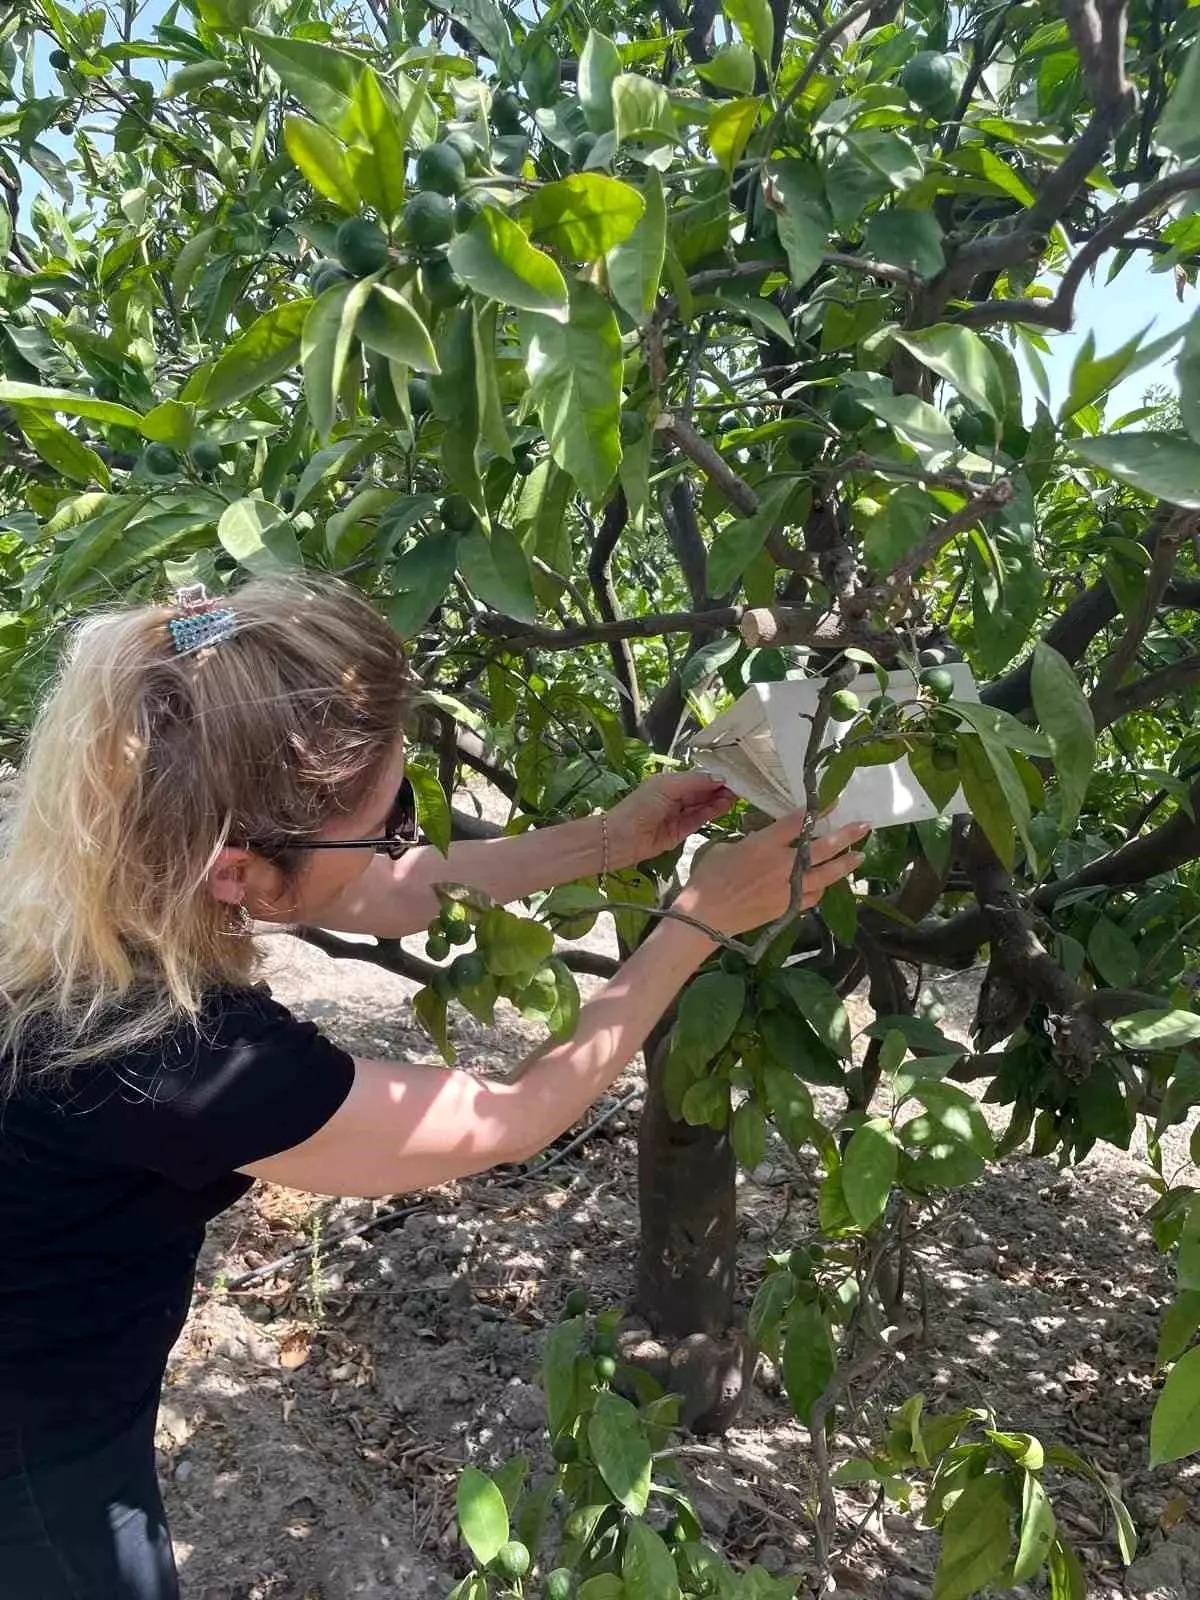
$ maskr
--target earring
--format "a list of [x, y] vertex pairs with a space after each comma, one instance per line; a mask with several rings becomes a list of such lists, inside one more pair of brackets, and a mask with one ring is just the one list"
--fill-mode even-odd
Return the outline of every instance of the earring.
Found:
[[254, 920], [244, 903], [239, 903], [231, 908], [233, 926], [224, 930], [232, 937], [247, 938], [253, 936], [254, 928]]

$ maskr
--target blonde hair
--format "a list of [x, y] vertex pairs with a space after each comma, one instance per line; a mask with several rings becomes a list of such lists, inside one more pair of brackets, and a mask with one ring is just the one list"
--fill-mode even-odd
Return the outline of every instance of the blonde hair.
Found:
[[176, 655], [167, 630], [173, 610], [157, 605], [94, 614], [78, 626], [34, 727], [3, 826], [0, 861], [0, 1095], [20, 1081], [35, 1053], [37, 1072], [59, 1070], [147, 1042], [181, 1017], [196, 1018], [206, 990], [249, 982], [259, 959], [252, 940], [230, 936], [230, 909], [210, 894], [206, 878], [228, 843], [259, 845], [292, 881], [303, 871], [304, 852], [286, 850], [286, 841], [312, 837], [335, 816], [354, 813], [378, 784], [411, 703], [412, 685], [398, 638], [364, 598], [343, 582], [286, 576], [252, 579], [231, 597], [237, 620], [232, 637], [194, 654]]

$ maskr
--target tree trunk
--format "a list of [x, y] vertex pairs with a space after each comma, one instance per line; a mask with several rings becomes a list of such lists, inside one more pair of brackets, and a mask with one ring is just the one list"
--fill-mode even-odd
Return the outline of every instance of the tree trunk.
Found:
[[683, 1396], [682, 1420], [700, 1432], [721, 1431], [734, 1421], [753, 1372], [754, 1354], [743, 1334], [733, 1326], [737, 1241], [734, 1156], [728, 1134], [672, 1120], [661, 1089], [667, 1037], [664, 1029], [647, 1047], [648, 1083], [639, 1141], [639, 1196], [641, 1224], [636, 1305], [640, 1316], [670, 1353], [665, 1388]]

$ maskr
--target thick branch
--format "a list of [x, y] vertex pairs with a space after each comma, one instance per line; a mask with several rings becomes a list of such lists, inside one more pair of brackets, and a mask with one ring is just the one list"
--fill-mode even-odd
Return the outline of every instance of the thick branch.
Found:
[[591, 644], [610, 644], [615, 640], [657, 637], [689, 631], [701, 625], [715, 629], [738, 627], [745, 612], [745, 607], [735, 605], [720, 608], [648, 615], [609, 622], [556, 628], [521, 621], [495, 613], [483, 613], [476, 619], [480, 630], [496, 638], [502, 639], [514, 649], [534, 648], [552, 650], [568, 650]]
[[1132, 200], [1114, 209], [1072, 260], [1052, 301], [1005, 299], [983, 302], [954, 314], [952, 320], [962, 325], [978, 327], [998, 322], [1016, 322], [1067, 332], [1073, 325], [1076, 295], [1086, 275], [1108, 249], [1129, 244], [1125, 236], [1130, 229], [1162, 209], [1177, 195], [1200, 188], [1200, 169], [1200, 164], [1172, 174], [1154, 183]]
[[1194, 653], [1149, 674], [1114, 693], [1108, 705], [1100, 706], [1098, 694], [1093, 697], [1093, 709], [1097, 730], [1133, 712], [1157, 703], [1200, 681], [1200, 653]]

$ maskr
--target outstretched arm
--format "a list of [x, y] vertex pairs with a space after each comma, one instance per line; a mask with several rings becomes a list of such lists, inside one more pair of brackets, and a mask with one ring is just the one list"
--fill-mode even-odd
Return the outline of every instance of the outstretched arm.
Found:
[[599, 815], [503, 838], [454, 843], [446, 857], [429, 845], [412, 850], [395, 862], [377, 856], [362, 877], [312, 918], [329, 930], [397, 938], [423, 930], [440, 909], [432, 885], [447, 881], [470, 884], [501, 904], [600, 872], [605, 862], [605, 833], [608, 840], [608, 869], [617, 870], [671, 849], [729, 807], [735, 797], [717, 781], [701, 774], [665, 774], [651, 778], [609, 812], [604, 822]]

